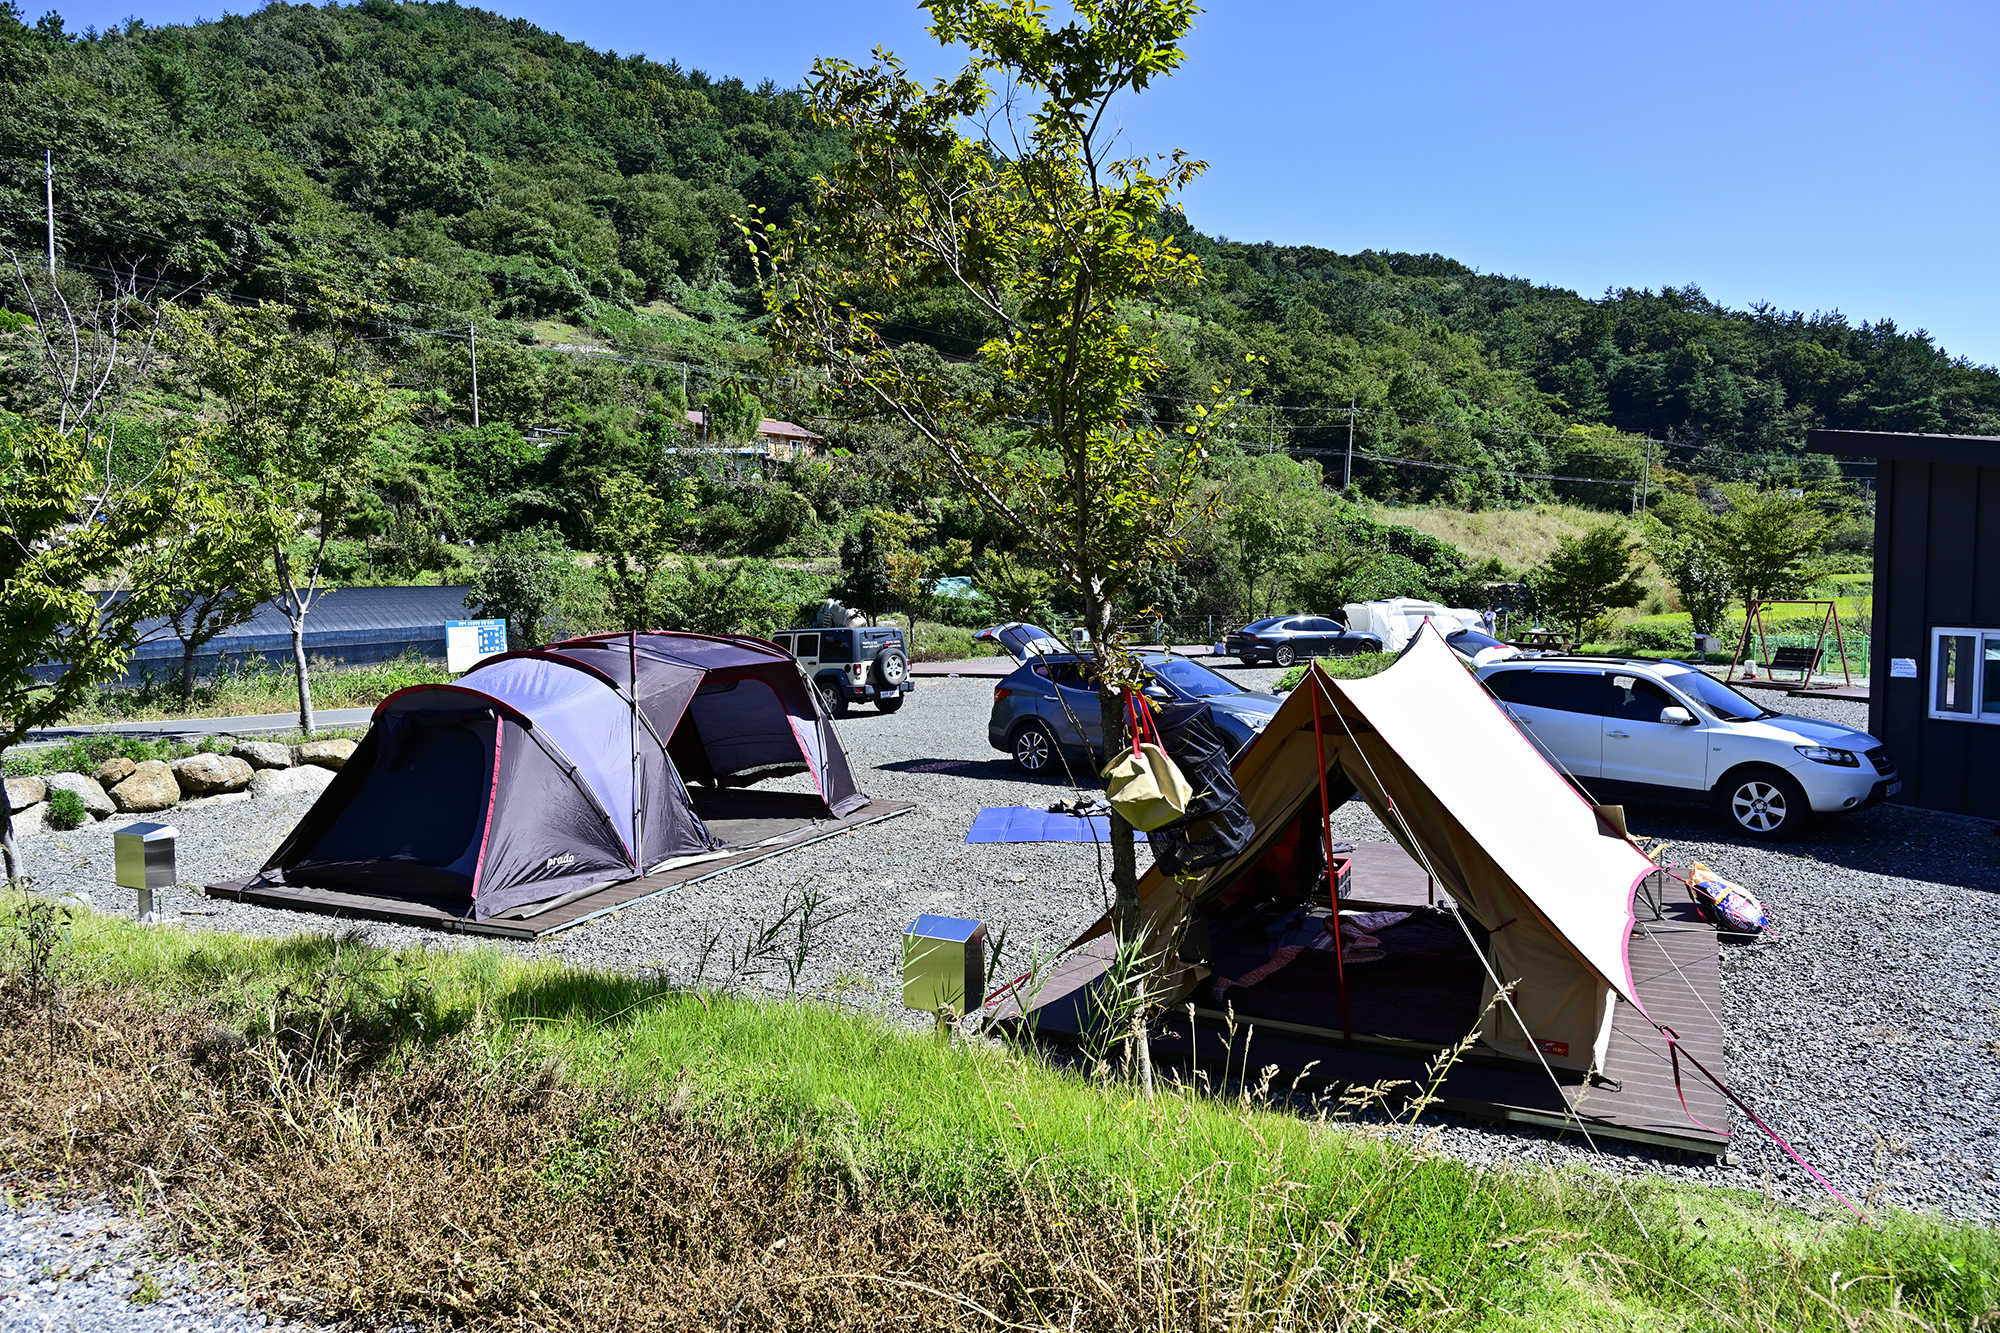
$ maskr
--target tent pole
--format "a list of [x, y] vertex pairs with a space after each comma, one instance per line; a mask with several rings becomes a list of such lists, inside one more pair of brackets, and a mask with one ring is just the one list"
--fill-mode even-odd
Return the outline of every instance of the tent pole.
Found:
[[635, 628], [629, 632], [629, 692], [631, 704], [630, 730], [633, 782], [633, 800], [632, 823], [634, 842], [633, 852], [638, 873], [643, 877], [647, 872], [644, 848], [643, 809], [643, 770], [639, 740], [639, 708], [637, 696], [637, 661], [636, 644], [637, 632]]
[[1315, 742], [1322, 813], [1321, 825], [1323, 858], [1329, 888], [1332, 911], [1331, 921], [1345, 1046], [1351, 1050], [1352, 1039], [1347, 992], [1344, 973], [1344, 947], [1340, 917], [1338, 884], [1332, 868], [1332, 843], [1330, 825], [1330, 802], [1326, 779], [1320, 706], [1322, 689], [1318, 679], [1319, 668], [1316, 661], [1308, 672], [1313, 685]]

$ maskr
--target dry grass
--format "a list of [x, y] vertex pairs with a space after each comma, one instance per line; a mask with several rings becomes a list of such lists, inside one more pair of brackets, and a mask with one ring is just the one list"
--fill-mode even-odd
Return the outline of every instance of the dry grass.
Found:
[[[13, 1006], [0, 1084], [9, 1113], [5, 1173], [72, 1191], [106, 1191], [154, 1219], [181, 1248], [225, 1260], [232, 1280], [273, 1311], [407, 1328], [650, 1330], [730, 1327], [804, 1329], [1247, 1329], [1339, 1326], [1351, 1312], [1433, 1284], [1407, 1270], [1383, 1279], [1347, 1263], [1345, 1236], [1333, 1225], [1290, 1236], [1218, 1216], [1191, 1195], [1160, 1212], [1126, 1200], [1080, 1211], [1038, 1170], [998, 1174], [994, 1198], [963, 1211], [883, 1197], [839, 1138], [761, 1144], [703, 1106], [683, 1081], [651, 1093], [575, 1081], [523, 1041], [498, 1060], [471, 1034], [393, 1063], [311, 996], [288, 995], [264, 1033], [245, 1036], [198, 1011], [163, 1012], [131, 992], [95, 990], [67, 1005], [53, 1051]], [[1276, 1220], [1289, 1202], [1279, 1190], [1250, 1210]], [[1431, 1326], [1449, 1312], [1443, 1308], [1401, 1326]]]
[[1371, 516], [1380, 522], [1405, 526], [1451, 543], [1475, 560], [1498, 559], [1510, 569], [1519, 570], [1536, 564], [1554, 551], [1561, 537], [1581, 534], [1609, 522], [1627, 522], [1622, 516], [1572, 505], [1542, 504], [1520, 509], [1486, 509], [1474, 511], [1436, 507], [1398, 507], [1376, 504], [1370, 506]]

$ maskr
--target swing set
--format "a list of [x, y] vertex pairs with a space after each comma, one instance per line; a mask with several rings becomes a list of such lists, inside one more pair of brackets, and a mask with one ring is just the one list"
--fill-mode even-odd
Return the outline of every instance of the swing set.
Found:
[[[1764, 660], [1768, 671], [1797, 671], [1801, 673], [1798, 685], [1809, 688], [1823, 659], [1830, 632], [1841, 663], [1843, 684], [1852, 688], [1851, 665], [1835, 600], [1811, 599], [1774, 599], [1751, 601], [1738, 644], [1724, 681], [1754, 680], [1754, 662]], [[1778, 606], [1806, 606], [1824, 608], [1815, 647], [1781, 646], [1774, 651], [1770, 648], [1764, 615], [1765, 609]], [[1739, 678], [1737, 673], [1750, 646], [1753, 630], [1757, 638], [1757, 656], [1752, 659], [1753, 671]]]

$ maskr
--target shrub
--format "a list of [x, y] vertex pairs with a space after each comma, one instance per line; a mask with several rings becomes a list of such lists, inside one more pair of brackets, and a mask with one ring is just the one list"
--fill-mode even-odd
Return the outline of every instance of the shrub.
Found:
[[75, 791], [57, 790], [50, 794], [47, 802], [48, 808], [45, 818], [46, 824], [52, 828], [65, 831], [79, 828], [88, 819], [88, 812], [81, 798]]

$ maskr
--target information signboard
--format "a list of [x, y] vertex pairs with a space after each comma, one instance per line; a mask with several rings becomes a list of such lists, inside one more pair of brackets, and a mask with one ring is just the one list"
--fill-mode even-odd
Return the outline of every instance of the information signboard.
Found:
[[507, 628], [504, 619], [449, 621], [446, 626], [447, 666], [452, 673], [465, 672], [487, 657], [507, 651]]

